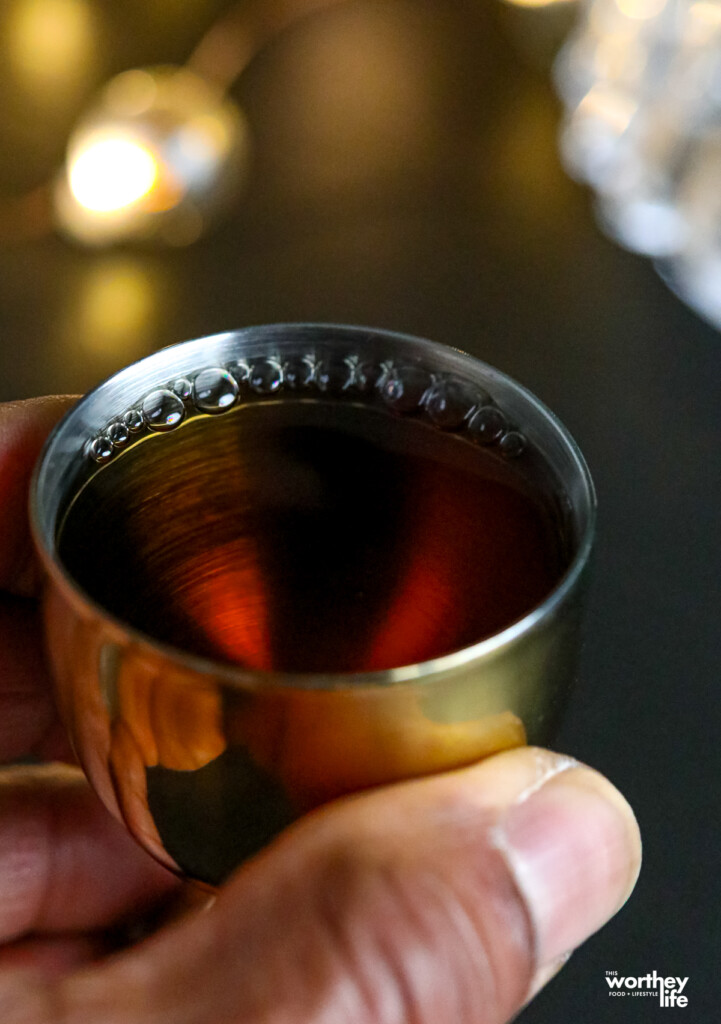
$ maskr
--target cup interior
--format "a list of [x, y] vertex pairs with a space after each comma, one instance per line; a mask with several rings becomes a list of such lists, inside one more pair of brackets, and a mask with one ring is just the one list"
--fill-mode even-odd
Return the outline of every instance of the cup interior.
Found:
[[[403, 676], [405, 669], [480, 650], [533, 625], [570, 589], [589, 557], [595, 509], [593, 486], [584, 459], [566, 429], [535, 396], [500, 372], [454, 349], [388, 332], [329, 325], [275, 325], [224, 334], [167, 348], [123, 370], [83, 398], [51, 435], [36, 472], [31, 503], [35, 535], [46, 564], [80, 602], [145, 642], [231, 673], [285, 676]], [[552, 506], [560, 541], [553, 567], [538, 567], [538, 578], [520, 604], [509, 599], [529, 577], [549, 523], [534, 526], [518, 504], [525, 495]], [[520, 516], [518, 534], [487, 546], [482, 564], [487, 575], [494, 557], [506, 584], [490, 598], [483, 630], [468, 612], [483, 602], [483, 581], [468, 563], [490, 531], [497, 539], [512, 516]], [[483, 487], [466, 464], [482, 454], [485, 460]], [[479, 520], [490, 500], [496, 517], [479, 533]], [[511, 475], [520, 482], [513, 501], [504, 487]], [[425, 591], [418, 577], [429, 560]]]

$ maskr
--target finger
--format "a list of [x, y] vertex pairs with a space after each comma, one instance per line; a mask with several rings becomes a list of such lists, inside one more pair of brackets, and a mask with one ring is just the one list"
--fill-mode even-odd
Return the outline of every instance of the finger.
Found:
[[39, 572], [30, 536], [27, 508], [29, 485], [34, 465], [47, 435], [58, 420], [70, 407], [76, 399], [66, 396], [40, 398], [0, 404], [0, 557], [0, 588], [26, 596], [36, 594], [39, 582]]
[[21, 598], [15, 598], [0, 594], [0, 736], [0, 761], [10, 761], [28, 754], [34, 754], [42, 758], [72, 760], [72, 753], [64, 733], [60, 727], [51, 693], [51, 686], [43, 654], [39, 611], [35, 602]]
[[190, 885], [184, 885], [163, 904], [141, 918], [134, 917], [110, 928], [86, 933], [62, 933], [51, 935], [38, 935], [0, 946], [0, 978], [10, 972], [27, 971], [42, 975], [46, 978], [61, 976], [86, 964], [91, 963], [140, 941], [161, 926], [186, 914], [192, 909], [201, 909], [214, 899], [208, 893]]
[[97, 959], [108, 952], [108, 944], [104, 936], [70, 934], [50, 937], [37, 937], [17, 942], [0, 948], [0, 976], [9, 971], [32, 971], [39, 972], [47, 978], [58, 977]]
[[175, 890], [180, 883], [140, 849], [116, 820], [112, 818], [89, 788], [80, 771], [65, 765], [8, 768], [0, 773], [0, 941], [6, 943], [30, 934], [101, 929], [124, 917], [136, 916]]
[[0, 1003], [6, 1024], [245, 1024], [261, 1020], [307, 1024], [439, 1024], [501, 1024], [522, 1006], [535, 970], [586, 939], [622, 905], [634, 884], [640, 862], [640, 842], [634, 817], [622, 797], [598, 774], [552, 754], [526, 748], [498, 755], [474, 768], [400, 785], [336, 803], [308, 817], [237, 874], [209, 910], [185, 920], [127, 954], [54, 984], [29, 984], [16, 976], [0, 984]]

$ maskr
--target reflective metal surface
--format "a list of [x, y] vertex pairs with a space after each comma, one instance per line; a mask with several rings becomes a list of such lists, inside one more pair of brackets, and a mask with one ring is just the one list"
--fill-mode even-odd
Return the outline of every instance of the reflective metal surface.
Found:
[[[605, 971], [638, 962], [691, 978], [695, 1018], [714, 1021], [718, 1011], [716, 904], [721, 837], [708, 810], [721, 770], [721, 716], [717, 711], [721, 476], [718, 471], [721, 443], [719, 335], [667, 290], [650, 263], [605, 240], [596, 226], [590, 194], [563, 174], [556, 148], [561, 109], [549, 82], [552, 47], [547, 28], [581, 9], [560, 3], [536, 12], [491, 1], [363, 0], [334, 4], [245, 52], [255, 53], [230, 93], [249, 120], [254, 151], [246, 191], [216, 230], [186, 249], [94, 251], [48, 235], [44, 196], [36, 191], [61, 168], [69, 134], [109, 79], [126, 69], [185, 62], [224, 11], [276, 8], [273, 0], [126, 0], [6, 0], [0, 20], [0, 138], [0, 394], [5, 401], [53, 392], [83, 394], [113, 372], [164, 345], [250, 323], [302, 320], [379, 324], [457, 345], [524, 382], [567, 422], [587, 457], [602, 500], [580, 675], [554, 746], [606, 773], [635, 807], [645, 842], [644, 870], [630, 905], [572, 957], [574, 962], [523, 1011], [524, 1023], [575, 1020], [582, 992], [593, 1024], [618, 1024], [618, 1002], [598, 993]], [[636, 1024], [655, 1024], [656, 1005], [630, 1007]], [[305, 8], [311, 0], [284, 1], [285, 10]]]
[[[470, 763], [492, 752], [525, 742], [547, 743], [573, 680], [582, 590], [593, 536], [595, 508], [593, 489], [583, 458], [565, 429], [530, 393], [497, 371], [460, 352], [417, 339], [360, 328], [304, 325], [277, 325], [220, 335], [168, 348], [122, 371], [81, 400], [51, 436], [36, 473], [32, 501], [34, 535], [48, 574], [45, 619], [61, 712], [86, 772], [105, 803], [161, 862], [213, 885], [301, 813], [345, 792]], [[125, 458], [123, 448], [133, 443], [158, 452], [181, 420], [223, 413], [209, 403], [276, 388], [291, 387], [288, 369], [304, 351], [318, 355], [317, 374], [329, 352], [356, 376], [359, 365], [385, 366], [385, 401], [398, 399], [398, 380], [427, 379], [437, 383], [424, 391], [425, 414], [457, 431], [461, 423], [438, 408], [438, 386], [503, 417], [507, 458], [520, 451], [518, 438], [541, 454], [555, 476], [568, 512], [573, 554], [565, 575], [541, 604], [499, 633], [462, 650], [416, 664], [376, 672], [321, 674], [249, 670], [172, 647], [119, 620], [84, 593], [58, 558], [57, 538], [62, 518], [77, 491], [103, 462]], [[240, 380], [242, 367], [249, 371], [248, 383], [231, 389], [232, 373]], [[278, 379], [267, 375], [272, 366], [280, 367]], [[155, 416], [159, 408], [168, 414], [161, 424]]]

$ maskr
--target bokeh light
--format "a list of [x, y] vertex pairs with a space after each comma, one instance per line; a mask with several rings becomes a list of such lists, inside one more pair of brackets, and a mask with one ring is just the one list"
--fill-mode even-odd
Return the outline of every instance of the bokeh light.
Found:
[[12, 67], [20, 82], [32, 90], [37, 99], [52, 104], [62, 95], [86, 79], [95, 62], [96, 35], [93, 12], [87, 0], [23, 0], [16, 4], [9, 17], [7, 28], [7, 46]]
[[69, 141], [65, 168], [55, 187], [55, 219], [62, 232], [85, 244], [105, 245], [131, 240], [181, 245], [195, 241], [224, 206], [236, 196], [243, 179], [249, 151], [249, 135], [244, 118], [222, 90], [185, 68], [162, 67], [127, 71], [109, 82], [94, 108], [78, 124]]
[[124, 138], [119, 135], [108, 135], [89, 139], [87, 145], [77, 153], [68, 169], [70, 191], [80, 205], [91, 211], [115, 211], [138, 201], [152, 189], [158, 176], [158, 165], [152, 153], [143, 145], [131, 138]]
[[573, 0], [505, 0], [506, 3], [523, 8], [535, 8], [533, 9], [569, 4], [575, 1]]
[[597, 214], [603, 230], [625, 247], [655, 259], [665, 280], [690, 304], [716, 325], [721, 325], [721, 202], [718, 184], [721, 173], [721, 133], [719, 67], [721, 52], [721, 4], [703, 0], [675, 5], [666, 0], [591, 0], [557, 59], [555, 74], [557, 87], [566, 108], [561, 140], [562, 157], [571, 176], [595, 189]]
[[637, 21], [643, 21], [654, 17], [660, 13], [666, 5], [667, 0], [615, 0], [618, 9], [622, 14], [631, 19]]
[[157, 324], [157, 309], [158, 287], [157, 274], [142, 261], [128, 256], [107, 255], [99, 258], [88, 267], [72, 306], [70, 321], [74, 326], [72, 333], [74, 346], [79, 345], [85, 355], [91, 357], [103, 370], [119, 366], [128, 360], [142, 356], [152, 347], [153, 337]]

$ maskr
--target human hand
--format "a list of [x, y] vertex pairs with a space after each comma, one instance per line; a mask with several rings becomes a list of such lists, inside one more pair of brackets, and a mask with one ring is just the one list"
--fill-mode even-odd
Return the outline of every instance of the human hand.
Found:
[[[5, 768], [0, 774], [0, 1017], [7, 1024], [324, 1024], [503, 1024], [558, 968], [568, 954], [613, 915], [631, 892], [640, 864], [640, 840], [631, 809], [607, 780], [567, 758], [530, 747], [499, 754], [474, 767], [383, 788], [329, 804], [299, 822], [233, 876], [210, 906], [190, 910], [133, 947], [108, 955], [102, 936], [113, 923], [139, 916], [176, 893], [178, 882], [139, 849], [92, 795], [77, 769], [59, 764]], [[29, 475], [44, 436], [67, 405], [64, 399], [46, 399], [0, 406], [0, 632], [0, 759], [7, 761], [31, 752], [41, 759], [68, 758], [52, 704], [41, 648], [37, 616], [38, 570], [33, 561], [25, 511]]]

